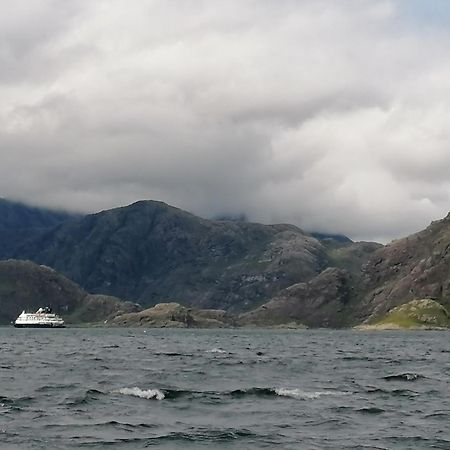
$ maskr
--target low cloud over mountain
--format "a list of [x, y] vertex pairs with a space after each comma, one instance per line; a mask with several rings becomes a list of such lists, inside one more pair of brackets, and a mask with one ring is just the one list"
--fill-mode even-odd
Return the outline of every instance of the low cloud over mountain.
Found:
[[347, 234], [353, 238], [385, 240], [420, 229], [432, 219], [445, 215], [450, 207], [450, 131], [450, 67], [448, 60], [450, 37], [443, 18], [450, 16], [446, 2], [409, 2], [400, 0], [296, 1], [146, 1], [126, 3], [117, 1], [73, 1], [68, 4], [47, 0], [31, 2], [17, 0], [0, 14], [0, 91], [2, 99], [0, 107], [0, 195], [41, 205], [88, 212], [129, 203], [141, 198], [159, 199], [206, 216], [245, 214], [251, 221], [290, 222], [309, 230]]

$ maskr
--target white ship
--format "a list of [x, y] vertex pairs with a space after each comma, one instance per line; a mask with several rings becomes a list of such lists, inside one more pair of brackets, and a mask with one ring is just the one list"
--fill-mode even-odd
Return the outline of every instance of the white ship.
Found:
[[24, 311], [21, 313], [14, 323], [14, 326], [20, 328], [61, 328], [65, 327], [64, 321], [61, 317], [56, 314], [52, 313], [51, 308], [48, 307], [44, 308], [40, 308], [34, 313], [27, 313]]

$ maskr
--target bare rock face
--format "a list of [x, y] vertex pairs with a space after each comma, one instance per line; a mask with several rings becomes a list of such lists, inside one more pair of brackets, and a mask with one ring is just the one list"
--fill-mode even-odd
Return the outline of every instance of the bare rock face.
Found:
[[234, 324], [234, 318], [222, 310], [200, 310], [188, 308], [174, 302], [158, 304], [151, 308], [135, 313], [124, 314], [116, 317], [110, 321], [108, 321], [108, 325], [117, 326], [143, 327], [166, 328], [220, 328], [230, 326]]
[[256, 309], [240, 316], [238, 322], [242, 326], [273, 326], [290, 323], [298, 326], [303, 325], [314, 327], [337, 327], [344, 326], [348, 320], [346, 312], [348, 303], [351, 296], [351, 277], [348, 271], [335, 268], [329, 268], [308, 282], [295, 284], [282, 291], [268, 302]]
[[376, 251], [363, 268], [362, 300], [356, 309], [356, 313], [369, 321], [383, 315], [396, 306], [417, 298], [427, 298], [438, 299], [442, 304], [448, 305], [450, 296], [450, 216], [432, 223], [427, 229], [411, 236], [395, 241]]

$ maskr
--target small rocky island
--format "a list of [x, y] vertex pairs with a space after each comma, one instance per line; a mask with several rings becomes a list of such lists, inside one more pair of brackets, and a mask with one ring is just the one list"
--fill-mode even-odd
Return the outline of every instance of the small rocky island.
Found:
[[223, 310], [203, 310], [192, 308], [187, 308], [178, 303], [172, 302], [168, 303], [161, 303], [139, 312], [130, 313], [119, 315], [109, 321], [105, 321], [105, 325], [114, 326], [142, 327], [163, 328], [218, 328], [231, 327], [236, 325], [235, 318]]

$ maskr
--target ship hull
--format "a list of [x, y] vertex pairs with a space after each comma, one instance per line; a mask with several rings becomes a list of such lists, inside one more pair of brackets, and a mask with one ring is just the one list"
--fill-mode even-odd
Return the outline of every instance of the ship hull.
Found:
[[51, 324], [16, 324], [15, 322], [14, 327], [19, 328], [65, 328], [65, 325]]

